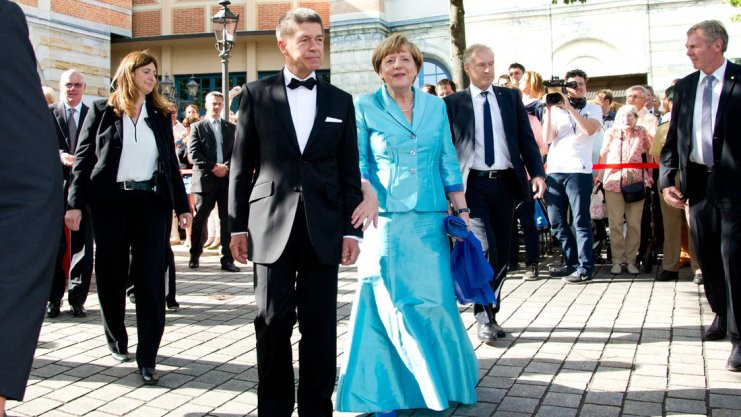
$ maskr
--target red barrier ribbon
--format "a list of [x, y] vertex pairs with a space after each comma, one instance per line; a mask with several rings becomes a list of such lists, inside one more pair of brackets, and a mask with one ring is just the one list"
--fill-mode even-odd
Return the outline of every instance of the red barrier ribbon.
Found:
[[622, 163], [618, 164], [593, 164], [593, 170], [604, 169], [620, 169], [625, 168], [648, 169], [658, 169], [659, 165], [656, 163]]

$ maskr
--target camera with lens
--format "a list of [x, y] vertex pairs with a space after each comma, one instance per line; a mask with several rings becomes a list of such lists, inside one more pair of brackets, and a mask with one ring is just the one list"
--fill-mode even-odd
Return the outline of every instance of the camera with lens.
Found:
[[[567, 96], [567, 88], [576, 89], [578, 84], [574, 81], [567, 82], [561, 79], [557, 76], [552, 76], [550, 80], [544, 82], [544, 86], [550, 88], [560, 88], [563, 94]], [[563, 96], [559, 93], [548, 93], [545, 98], [546, 105], [550, 106], [562, 104]], [[580, 110], [586, 106], [586, 98], [573, 98], [569, 97], [569, 102], [575, 109]]]

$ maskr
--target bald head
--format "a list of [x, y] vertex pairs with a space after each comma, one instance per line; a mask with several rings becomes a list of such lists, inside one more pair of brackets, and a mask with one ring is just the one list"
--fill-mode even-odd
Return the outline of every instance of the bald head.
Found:
[[86, 86], [84, 75], [76, 69], [70, 69], [63, 72], [60, 76], [59, 86], [60, 96], [60, 100], [71, 107], [77, 106], [81, 102]]

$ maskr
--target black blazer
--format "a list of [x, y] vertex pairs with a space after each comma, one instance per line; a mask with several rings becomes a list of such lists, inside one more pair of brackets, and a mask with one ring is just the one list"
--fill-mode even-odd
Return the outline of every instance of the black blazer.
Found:
[[[520, 199], [532, 200], [532, 193], [528, 178], [528, 173], [532, 177], [545, 177], [543, 162], [536, 143], [528, 117], [518, 91], [513, 89], [493, 86], [503, 123], [508, 149], [515, 174], [519, 184]], [[468, 175], [473, 162], [475, 141], [475, 125], [473, 105], [470, 89], [466, 89], [444, 98], [450, 122], [452, 136], [463, 175], [464, 184], [466, 184]]]
[[707, 189], [707, 182], [699, 172], [688, 175], [697, 165], [690, 163], [689, 158], [692, 148], [692, 136], [694, 107], [700, 71], [696, 71], [679, 81], [675, 86], [674, 101], [670, 125], [660, 159], [660, 167], [659, 188], [663, 189], [675, 185], [675, 176], [679, 172], [679, 186], [681, 191], [690, 201], [703, 199], [706, 195], [713, 196], [720, 206], [737, 205], [741, 202], [741, 145], [739, 138], [741, 130], [741, 88], [739, 79], [741, 75], [741, 66], [728, 62], [725, 74], [715, 122], [713, 141], [713, 152], [715, 177], [714, 189]]
[[[113, 109], [107, 105], [107, 99], [95, 101], [80, 130], [79, 140], [72, 169], [72, 176], [68, 199], [68, 206], [73, 209], [80, 209], [86, 205], [110, 204], [117, 189], [116, 180], [122, 149], [122, 118], [114, 113]], [[154, 133], [159, 155], [158, 160], [160, 178], [164, 180], [166, 201], [178, 214], [189, 213], [189, 207], [174, 148], [170, 116], [163, 113], [148, 101], [146, 102], [148, 117], [146, 121]]]
[[[191, 192], [195, 193], [202, 192], [212, 192], [219, 186], [226, 186], [228, 183], [228, 176], [221, 178], [214, 175], [211, 171], [217, 162], [217, 152], [215, 136], [213, 128], [211, 124], [206, 118], [192, 125], [189, 141], [188, 152], [193, 163], [193, 171], [191, 187]], [[224, 120], [220, 120], [221, 124], [222, 138], [222, 150], [225, 165], [230, 166], [230, 160], [234, 143], [235, 125]]]
[[[48, 106], [55, 120], [55, 128], [59, 151], [74, 155], [75, 153], [75, 149], [70, 149], [68, 142], [68, 127], [66, 119], [67, 118], [64, 104], [61, 101]], [[71, 143], [77, 144], [80, 132], [89, 108], [84, 104], [82, 104], [78, 125], [77, 136]], [[71, 168], [62, 164], [64, 184], [64, 190], [65, 200], [67, 195], [71, 170]]]
[[[362, 236], [362, 231], [353, 227], [350, 221], [352, 212], [362, 200], [355, 114], [351, 95], [321, 80], [317, 81], [317, 114], [303, 155], [300, 151], [287, 98], [282, 70], [278, 75], [246, 84], [243, 89], [239, 112], [239, 118], [230, 172], [229, 197], [229, 215], [231, 232], [249, 232], [249, 258], [258, 263], [274, 263], [282, 253], [288, 240], [299, 201], [303, 199], [309, 235], [320, 260], [325, 264], [339, 264], [343, 235]], [[327, 122], [328, 117], [341, 120], [341, 123]]]

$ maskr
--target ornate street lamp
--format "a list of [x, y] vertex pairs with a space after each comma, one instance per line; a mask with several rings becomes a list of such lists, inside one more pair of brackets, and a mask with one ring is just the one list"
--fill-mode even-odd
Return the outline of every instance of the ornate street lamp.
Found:
[[189, 79], [188, 83], [186, 85], [187, 92], [191, 102], [195, 101], [195, 99], [198, 93], [199, 87], [199, 85], [194, 76], [192, 75]]
[[160, 82], [160, 93], [166, 98], [170, 101], [174, 101], [174, 83], [172, 79], [166, 73]]
[[212, 18], [212, 25], [216, 40], [216, 48], [219, 53], [222, 65], [222, 92], [224, 99], [223, 113], [222, 117], [224, 121], [229, 121], [229, 113], [230, 101], [228, 100], [229, 84], [229, 78], [228, 63], [231, 50], [235, 42], [237, 24], [239, 20], [239, 15], [234, 15], [228, 7], [231, 2], [227, 0], [219, 2], [222, 7]]

